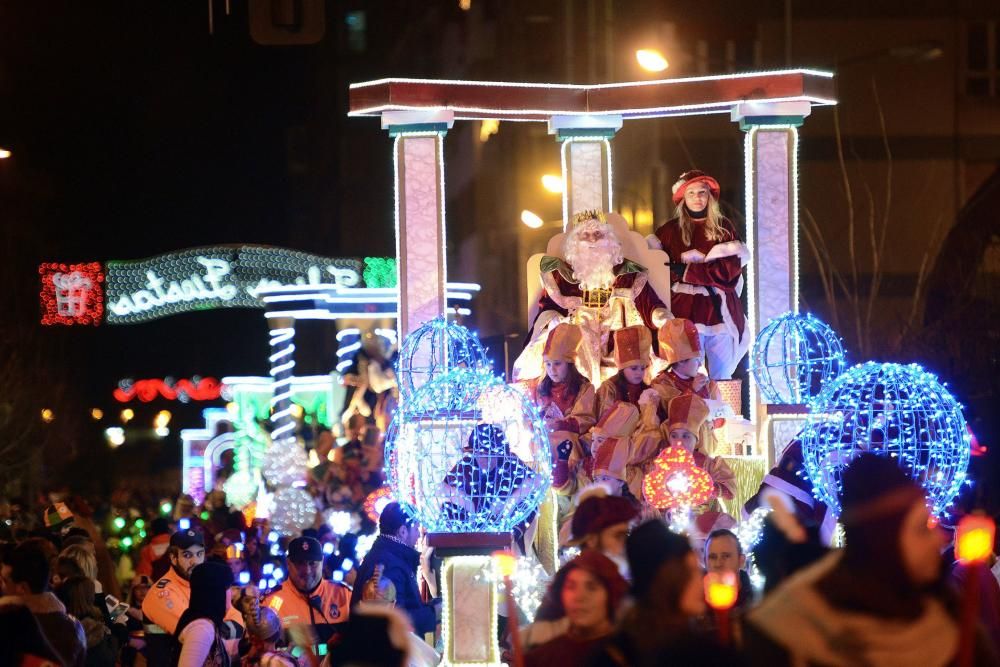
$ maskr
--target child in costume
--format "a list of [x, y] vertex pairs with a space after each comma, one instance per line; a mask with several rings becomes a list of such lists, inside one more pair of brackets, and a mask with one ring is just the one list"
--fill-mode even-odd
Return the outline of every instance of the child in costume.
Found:
[[677, 394], [693, 393], [706, 400], [722, 400], [721, 393], [715, 381], [700, 371], [704, 356], [700, 338], [695, 324], [687, 319], [678, 318], [667, 321], [658, 329], [658, 355], [668, 364], [667, 368], [657, 375], [650, 383], [651, 388], [668, 387], [676, 390]]
[[606, 484], [618, 495], [629, 497], [638, 502], [641, 497], [645, 462], [658, 451], [661, 440], [658, 436], [640, 436], [636, 430], [639, 420], [639, 412], [634, 404], [619, 401], [590, 432], [591, 451], [593, 459], [592, 481]]
[[557, 460], [560, 446], [568, 443], [571, 466], [583, 460], [587, 455], [580, 447], [579, 437], [590, 430], [596, 422], [595, 408], [596, 400], [594, 387], [579, 371], [575, 365], [578, 350], [582, 337], [580, 327], [562, 322], [550, 332], [545, 342], [542, 354], [545, 372], [543, 377], [522, 382], [518, 385], [535, 405], [545, 423], [553, 450], [553, 458]]
[[[664, 439], [669, 446], [682, 447], [692, 454], [696, 465], [709, 473], [715, 486], [717, 498], [734, 499], [737, 488], [735, 474], [723, 459], [710, 456], [701, 447], [700, 434], [709, 415], [709, 408], [701, 398], [694, 394], [685, 394], [672, 399], [669, 403], [667, 419], [661, 424], [660, 429]], [[706, 506], [694, 513], [699, 514], [704, 511], [718, 509], [717, 507]]]
[[[658, 356], [669, 365], [650, 382], [650, 388], [640, 396], [641, 425], [640, 430], [644, 435], [658, 430], [661, 424], [667, 417], [667, 406], [673, 398], [686, 394], [694, 394], [708, 401], [722, 401], [722, 396], [716, 382], [700, 371], [703, 355], [700, 337], [694, 323], [689, 320], [678, 318], [667, 322], [658, 329]], [[706, 422], [698, 435], [702, 451], [714, 452], [715, 439], [711, 422]]]
[[649, 363], [652, 337], [648, 328], [641, 325], [633, 325], [614, 332], [614, 357], [618, 373], [602, 383], [597, 392], [596, 413], [598, 419], [606, 413], [619, 401], [624, 401], [637, 406], [640, 396], [649, 386], [644, 381], [644, 376]]

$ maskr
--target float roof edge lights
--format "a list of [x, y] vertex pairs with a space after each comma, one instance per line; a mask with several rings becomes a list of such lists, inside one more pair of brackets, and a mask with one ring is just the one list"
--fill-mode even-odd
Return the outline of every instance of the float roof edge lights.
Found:
[[351, 84], [349, 116], [378, 116], [387, 111], [451, 111], [458, 120], [495, 119], [513, 121], [547, 121], [554, 115], [614, 115], [631, 118], [695, 115], [724, 112], [741, 103], [807, 102], [812, 106], [837, 104], [833, 73], [808, 69], [781, 70], [592, 85], [388, 78]]

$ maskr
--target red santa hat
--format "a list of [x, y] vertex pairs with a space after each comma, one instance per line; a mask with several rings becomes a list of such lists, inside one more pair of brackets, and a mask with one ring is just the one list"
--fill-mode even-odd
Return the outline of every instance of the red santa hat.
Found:
[[703, 184], [709, 189], [710, 193], [715, 199], [719, 198], [721, 190], [719, 183], [716, 179], [699, 170], [691, 170], [682, 174], [679, 179], [672, 187], [672, 199], [675, 205], [679, 205], [683, 201], [686, 189], [691, 186], [699, 183]]

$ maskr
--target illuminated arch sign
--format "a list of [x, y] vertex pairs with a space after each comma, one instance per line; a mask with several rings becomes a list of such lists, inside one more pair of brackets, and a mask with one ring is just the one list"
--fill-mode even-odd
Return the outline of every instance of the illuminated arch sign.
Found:
[[286, 249], [257, 246], [219, 246], [186, 250], [137, 261], [108, 261], [105, 270], [106, 320], [107, 324], [124, 324], [137, 323], [187, 311], [221, 308], [263, 308], [265, 303], [258, 297], [260, 290], [285, 285], [308, 285], [331, 284], [346, 287], [361, 287], [365, 266], [360, 260], [327, 258]]

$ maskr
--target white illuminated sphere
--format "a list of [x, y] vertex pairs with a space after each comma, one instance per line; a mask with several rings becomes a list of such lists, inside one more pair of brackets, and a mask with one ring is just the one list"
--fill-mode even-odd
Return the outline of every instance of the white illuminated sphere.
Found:
[[447, 321], [444, 317], [438, 317], [422, 325], [405, 337], [400, 349], [397, 371], [400, 392], [404, 401], [429, 380], [453, 368], [490, 369], [490, 364], [483, 347], [477, 336], [462, 325]]
[[551, 482], [551, 458], [548, 434], [534, 405], [522, 393], [486, 371], [456, 368], [430, 380], [402, 404], [388, 430], [385, 449], [387, 480], [394, 498], [403, 503], [429, 532], [459, 533], [508, 532], [523, 524], [543, 499]]
[[841, 374], [846, 366], [845, 355], [840, 339], [831, 327], [811, 315], [788, 312], [774, 319], [760, 331], [755, 341], [750, 358], [751, 369], [759, 389], [768, 402], [774, 404], [799, 404], [807, 402], [821, 391], [823, 387]]
[[870, 452], [894, 458], [927, 492], [929, 506], [934, 514], [941, 516], [958, 494], [965, 482], [970, 455], [970, 439], [961, 406], [935, 376], [916, 364], [904, 365], [868, 362], [851, 368], [826, 387], [810, 406], [811, 413], [801, 436], [804, 464], [818, 498], [838, 514], [841, 476], [846, 465], [860, 453]]

